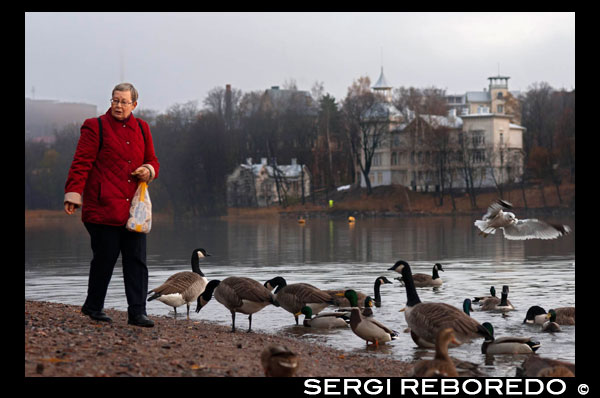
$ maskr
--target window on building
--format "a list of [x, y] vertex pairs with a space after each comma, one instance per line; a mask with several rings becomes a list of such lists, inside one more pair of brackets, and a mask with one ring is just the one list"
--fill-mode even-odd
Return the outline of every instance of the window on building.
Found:
[[503, 94], [502, 92], [498, 92], [497, 97], [498, 99], [502, 99], [503, 98]]
[[503, 105], [497, 105], [497, 113], [504, 113], [504, 109]]
[[473, 146], [475, 147], [483, 145], [485, 145], [485, 138], [484, 131], [473, 131], [471, 135], [472, 143]]
[[397, 165], [398, 163], [398, 154], [395, 152], [394, 151], [391, 155], [391, 165]]

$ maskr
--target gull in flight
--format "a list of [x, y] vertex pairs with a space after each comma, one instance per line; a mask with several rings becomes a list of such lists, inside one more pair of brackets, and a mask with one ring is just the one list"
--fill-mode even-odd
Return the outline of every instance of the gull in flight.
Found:
[[497, 229], [501, 228], [504, 233], [504, 237], [511, 240], [542, 239], [554, 239], [567, 234], [571, 232], [571, 228], [566, 225], [553, 224], [544, 222], [537, 219], [525, 219], [521, 220], [517, 219], [514, 213], [507, 211], [512, 208], [512, 204], [502, 199], [498, 199], [491, 204], [481, 220], [475, 221], [474, 225], [480, 229], [480, 235], [486, 237], [490, 234], [494, 234]]

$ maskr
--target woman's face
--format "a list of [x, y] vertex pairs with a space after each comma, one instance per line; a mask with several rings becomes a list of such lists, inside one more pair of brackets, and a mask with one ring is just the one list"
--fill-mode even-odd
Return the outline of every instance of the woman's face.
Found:
[[127, 91], [114, 91], [111, 102], [111, 112], [112, 116], [119, 120], [125, 120], [137, 106], [137, 102], [132, 102], [131, 97], [131, 93], [128, 89]]

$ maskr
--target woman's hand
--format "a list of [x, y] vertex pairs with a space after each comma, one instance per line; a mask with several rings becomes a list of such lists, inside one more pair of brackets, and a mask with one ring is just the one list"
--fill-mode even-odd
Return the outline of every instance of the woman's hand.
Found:
[[147, 167], [141, 166], [134, 171], [131, 175], [137, 177], [140, 181], [144, 182], [148, 182], [150, 178], [150, 171]]
[[79, 206], [71, 202], [64, 202], [64, 208], [66, 213], [70, 215], [74, 214]]

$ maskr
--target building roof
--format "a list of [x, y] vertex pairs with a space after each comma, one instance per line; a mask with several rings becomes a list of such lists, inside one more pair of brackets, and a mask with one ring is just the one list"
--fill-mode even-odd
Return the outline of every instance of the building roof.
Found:
[[372, 86], [372, 89], [377, 90], [391, 89], [392, 87], [387, 81], [387, 80], [384, 75], [383, 71], [383, 67], [382, 65], [380, 76], [374, 86]]
[[462, 118], [458, 117], [452, 117], [437, 115], [430, 115], [424, 114], [419, 117], [433, 127], [442, 127], [457, 128], [461, 128], [463, 124]]
[[486, 91], [479, 92], [475, 92], [471, 91], [472, 92], [468, 92], [464, 95], [466, 95], [467, 102], [490, 102], [491, 100], [490, 93]]
[[388, 102], [383, 102], [379, 101], [374, 104], [366, 111], [364, 113], [362, 117], [365, 119], [384, 119], [388, 120], [391, 118], [397, 118], [402, 117], [402, 113], [392, 104]]

